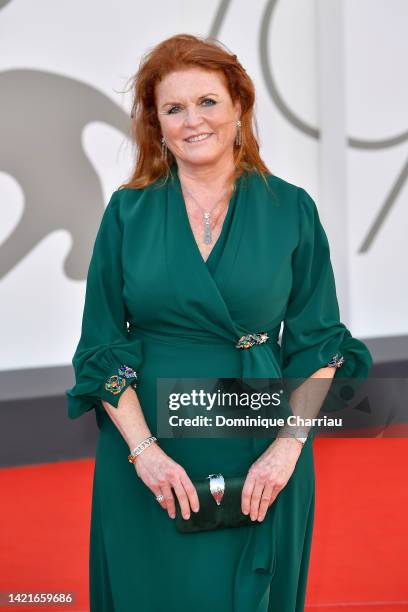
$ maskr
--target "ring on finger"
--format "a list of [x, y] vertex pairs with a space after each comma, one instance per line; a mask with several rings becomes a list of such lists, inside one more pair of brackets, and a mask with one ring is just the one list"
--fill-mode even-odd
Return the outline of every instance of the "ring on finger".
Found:
[[160, 503], [164, 500], [164, 496], [161, 494], [155, 497], [155, 499]]

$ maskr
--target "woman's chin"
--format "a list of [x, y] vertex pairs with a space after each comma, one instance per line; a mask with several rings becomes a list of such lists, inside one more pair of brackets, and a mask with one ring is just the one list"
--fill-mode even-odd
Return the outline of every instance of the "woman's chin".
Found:
[[214, 151], [210, 152], [203, 152], [205, 151], [198, 152], [184, 157], [182, 161], [185, 163], [198, 166], [201, 165], [207, 165], [216, 164], [219, 160], [220, 154], [217, 155]]

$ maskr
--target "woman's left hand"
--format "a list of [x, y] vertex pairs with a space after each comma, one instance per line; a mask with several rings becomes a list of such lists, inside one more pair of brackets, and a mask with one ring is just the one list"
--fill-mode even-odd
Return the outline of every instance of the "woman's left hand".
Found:
[[269, 507], [274, 501], [279, 493], [286, 485], [293, 472], [302, 449], [302, 444], [298, 440], [288, 437], [281, 437], [276, 439], [250, 467], [243, 487], [241, 500], [242, 512], [250, 515], [252, 520], [261, 522], [264, 518]]

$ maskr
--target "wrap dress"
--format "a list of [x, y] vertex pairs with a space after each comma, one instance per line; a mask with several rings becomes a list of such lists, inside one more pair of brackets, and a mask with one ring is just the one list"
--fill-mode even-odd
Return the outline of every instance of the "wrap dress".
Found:
[[[76, 384], [66, 392], [70, 419], [94, 409], [99, 430], [93, 484], [89, 566], [91, 612], [298, 612], [303, 611], [312, 538], [315, 490], [312, 434], [304, 445], [291, 478], [268, 510], [264, 522], [243, 527], [187, 534], [180, 533], [127, 460], [129, 448], [101, 404], [102, 398], [116, 407], [123, 392], [133, 380], [122, 378], [123, 389], [114, 395], [106, 384], [123, 364], [138, 372], [137, 394], [152, 436], [157, 433], [157, 381], [161, 378], [255, 378], [308, 377], [339, 353], [346, 359], [334, 376], [366, 377], [372, 362], [368, 348], [341, 323], [327, 238], [314, 201], [305, 190], [278, 177], [245, 171], [237, 180], [220, 235], [207, 261], [203, 260], [192, 232], [181, 190], [177, 167], [173, 165], [168, 181], [159, 180], [143, 189], [123, 188], [114, 192], [104, 213], [94, 246], [88, 273], [81, 336], [72, 361]], [[228, 476], [243, 475], [274, 439], [253, 437], [207, 438], [160, 439], [161, 448], [185, 469], [192, 481], [218, 471]], [[241, 335], [267, 330], [269, 341], [242, 351], [234, 347]]]

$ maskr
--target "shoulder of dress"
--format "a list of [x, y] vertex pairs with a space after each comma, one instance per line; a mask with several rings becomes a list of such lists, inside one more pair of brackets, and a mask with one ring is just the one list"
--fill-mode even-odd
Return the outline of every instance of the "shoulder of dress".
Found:
[[267, 174], [265, 175], [270, 185], [273, 186], [273, 185], [278, 186], [282, 189], [284, 189], [288, 191], [295, 191], [298, 189], [298, 185], [295, 184], [287, 180], [282, 177], [275, 174]]
[[297, 185], [277, 175], [272, 174], [267, 176], [267, 180], [270, 187], [274, 190], [278, 192], [280, 196], [289, 199], [297, 199], [300, 187]]
[[126, 206], [127, 202], [137, 202], [140, 198], [147, 190], [146, 188], [139, 189], [131, 188], [118, 188], [113, 194], [122, 207], [124, 202]]
[[124, 222], [128, 216], [141, 206], [142, 202], [147, 198], [143, 197], [148, 193], [149, 189], [147, 188], [138, 189], [132, 188], [119, 188], [113, 192], [110, 204], [117, 208], [119, 218]]
[[263, 176], [254, 174], [251, 183], [259, 198], [268, 204], [272, 204], [280, 209], [292, 210], [296, 209], [299, 187], [296, 185], [274, 174], [270, 174], [264, 173]]
[[276, 175], [267, 175], [268, 184], [280, 200], [284, 202], [287, 206], [291, 206], [294, 210], [301, 214], [302, 212], [315, 213], [317, 212], [317, 207], [315, 201], [308, 191], [303, 187], [290, 182]]

